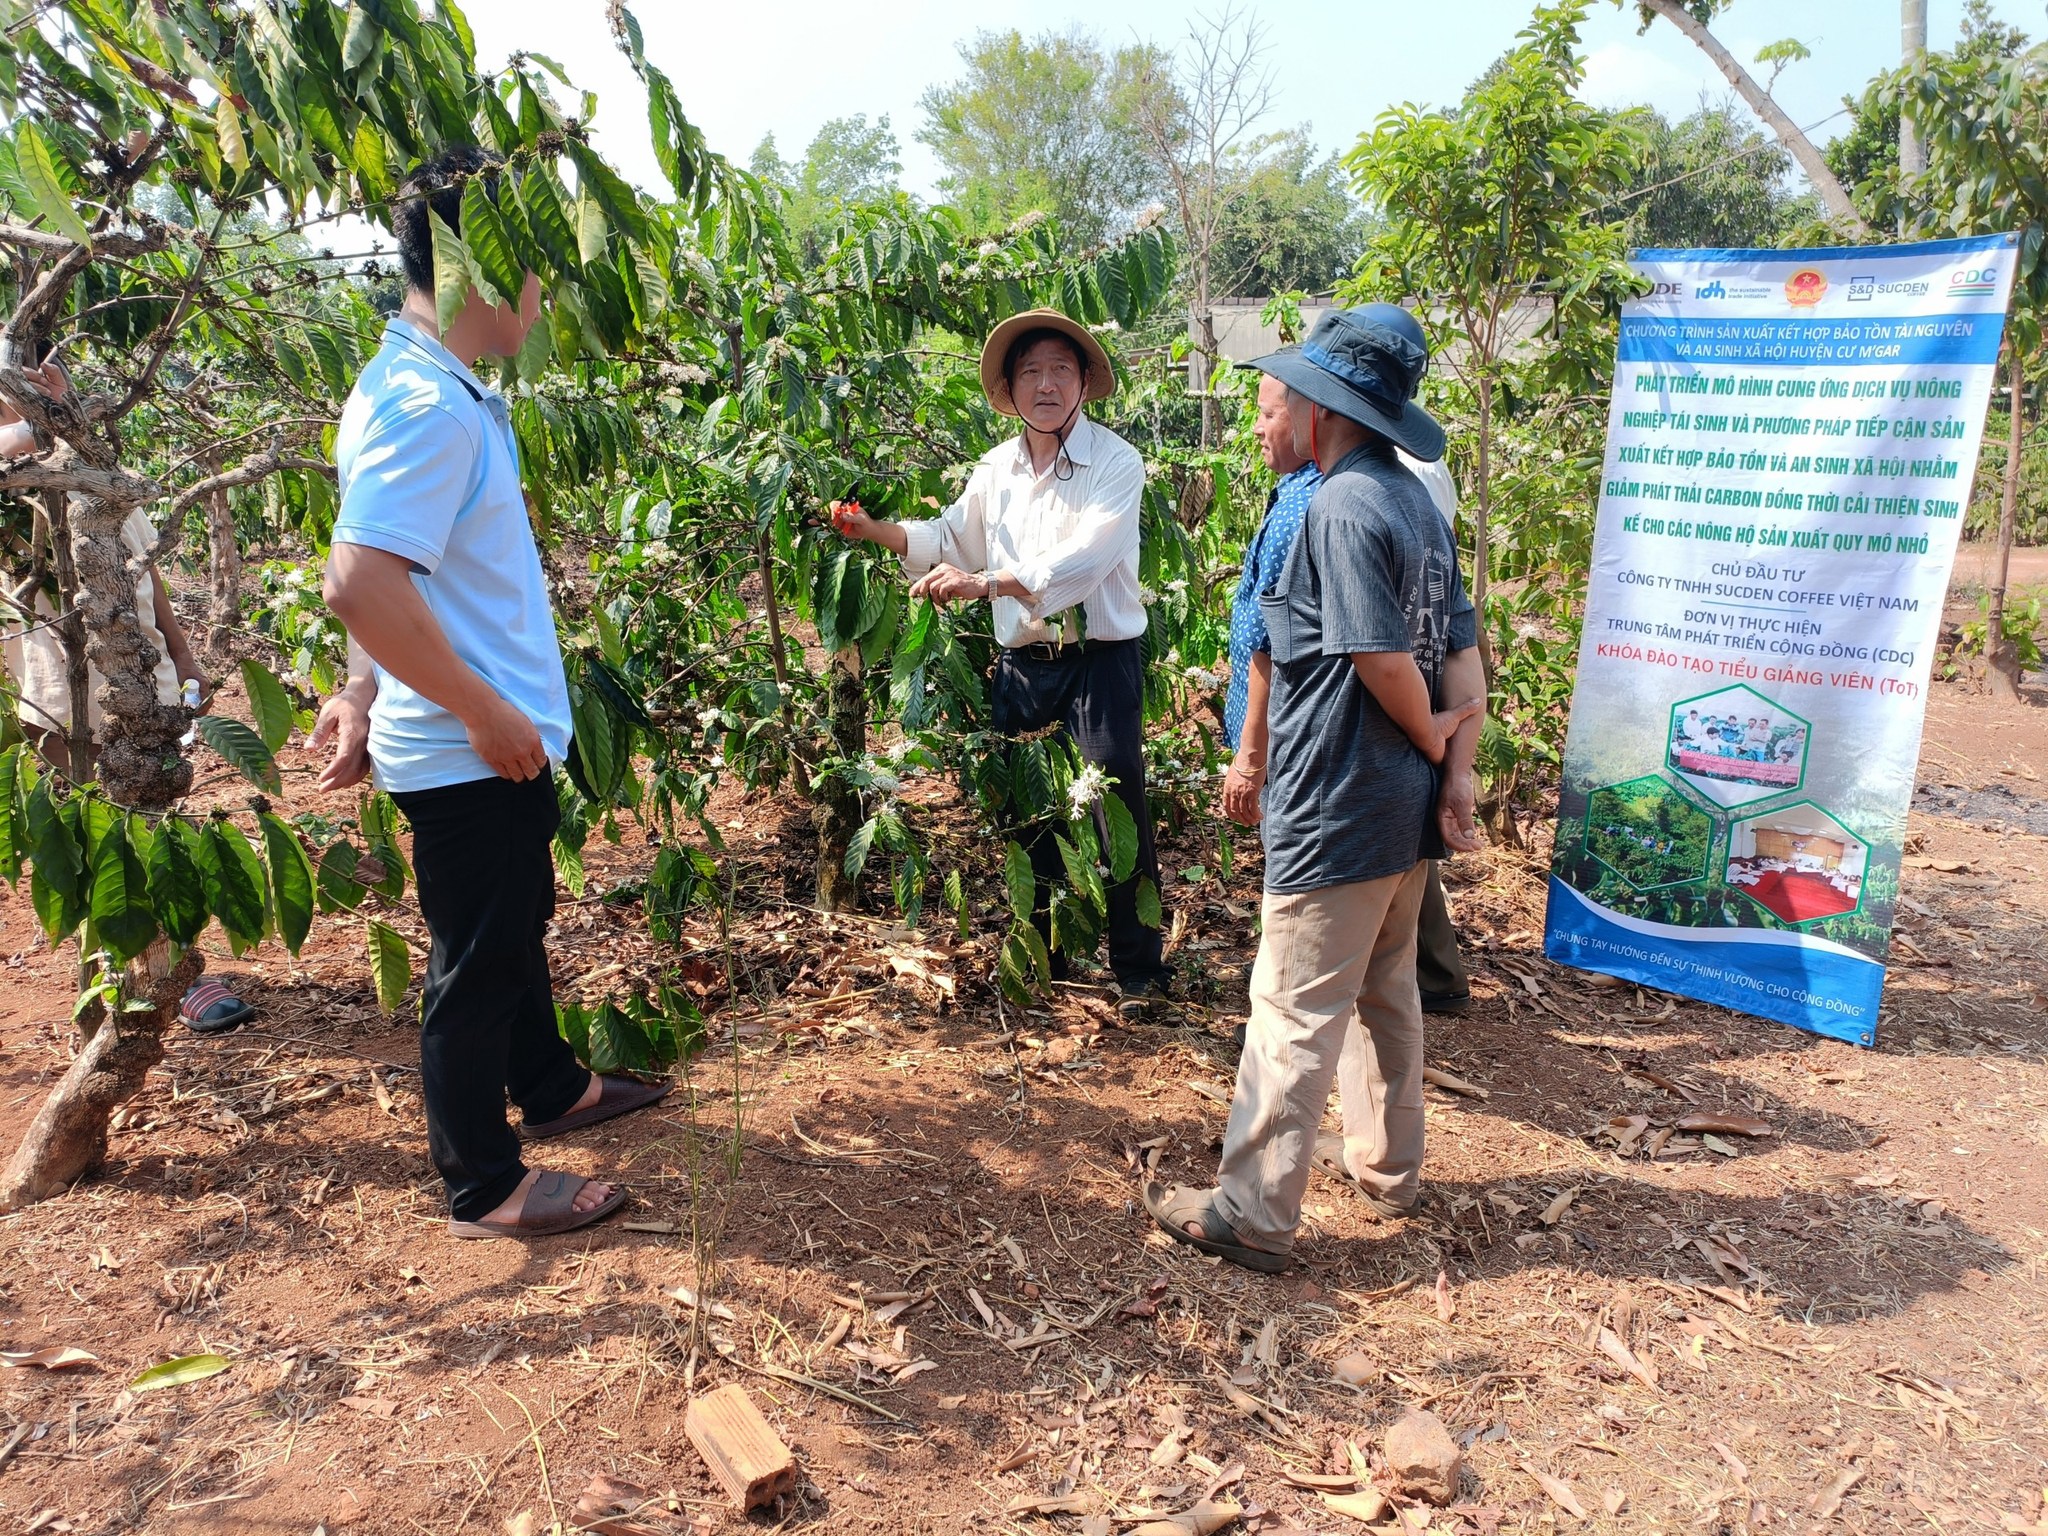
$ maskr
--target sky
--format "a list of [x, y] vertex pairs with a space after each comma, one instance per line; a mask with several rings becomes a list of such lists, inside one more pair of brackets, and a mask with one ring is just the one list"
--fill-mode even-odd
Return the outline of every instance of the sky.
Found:
[[[825, 120], [857, 113], [889, 117], [901, 144], [905, 186], [933, 199], [940, 167], [915, 136], [923, 90], [960, 73], [957, 45], [978, 30], [1018, 29], [1029, 35], [1078, 23], [1106, 48], [1141, 40], [1167, 44], [1184, 37], [1195, 8], [1180, 0], [894, 0], [852, 9], [815, 0], [757, 0], [713, 6], [642, 2], [635, 7], [650, 59], [670, 76], [686, 111], [714, 149], [742, 163], [770, 132], [784, 158], [796, 159]], [[1239, 0], [1238, 11], [1265, 26], [1277, 83], [1270, 129], [1303, 126], [1325, 150], [1346, 149], [1383, 109], [1404, 100], [1432, 106], [1453, 103], [1526, 23], [1534, 0]], [[1747, 64], [1763, 45], [1790, 35], [1814, 53], [1783, 73], [1775, 93], [1795, 121], [1823, 141], [1845, 127], [1840, 101], [1900, 57], [1896, 6], [1889, 0], [1737, 0], [1715, 23], [1716, 34]], [[487, 70], [520, 45], [545, 53], [601, 100], [592, 130], [604, 153], [634, 181], [651, 190], [662, 185], [647, 142], [644, 96], [609, 36], [600, 0], [472, 0], [466, 8]], [[1706, 57], [1664, 20], [1638, 37], [1635, 6], [1595, 0], [1583, 37], [1589, 65], [1584, 97], [1600, 107], [1648, 103], [1677, 117], [1728, 88]], [[1964, 0], [1928, 0], [1930, 46], [1944, 49], [1957, 39]], [[2048, 26], [2042, 0], [1996, 0], [2001, 18], [2039, 36]]]

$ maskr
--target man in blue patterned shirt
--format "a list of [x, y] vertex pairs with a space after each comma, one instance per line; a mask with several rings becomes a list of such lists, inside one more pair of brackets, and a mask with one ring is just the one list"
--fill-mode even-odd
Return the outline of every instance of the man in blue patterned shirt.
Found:
[[[1223, 718], [1225, 739], [1235, 755], [1225, 780], [1224, 809], [1233, 819], [1250, 826], [1258, 820], [1259, 793], [1266, 775], [1265, 695], [1251, 699], [1254, 654], [1269, 651], [1269, 638], [1257, 598], [1271, 588], [1285, 563], [1322, 476], [1318, 466], [1296, 449], [1285, 386], [1268, 374], [1260, 379], [1254, 430], [1266, 467], [1279, 477], [1260, 527], [1246, 547], [1241, 578], [1233, 601], [1229, 649], [1230, 677]], [[1462, 961], [1436, 863], [1431, 862], [1421, 907], [1417, 951], [1417, 978], [1425, 1013], [1461, 1013], [1470, 1007], [1469, 975]], [[1447, 525], [1455, 526], [1455, 485], [1441, 460], [1426, 464], [1401, 453], [1401, 463], [1420, 478]]]

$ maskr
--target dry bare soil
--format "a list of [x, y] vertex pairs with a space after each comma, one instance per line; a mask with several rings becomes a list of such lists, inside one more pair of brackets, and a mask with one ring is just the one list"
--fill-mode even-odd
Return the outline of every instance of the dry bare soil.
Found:
[[[1095, 990], [1069, 987], [1044, 1011], [1002, 1010], [989, 986], [995, 913], [967, 940], [785, 906], [801, 828], [773, 797], [720, 803], [739, 873], [730, 933], [704, 911], [680, 952], [650, 946], [635, 906], [600, 899], [645, 861], [645, 848], [600, 849], [589, 896], [559, 913], [559, 986], [591, 996], [676, 966], [707, 1007], [713, 1040], [665, 1107], [548, 1147], [559, 1165], [627, 1180], [635, 1197], [623, 1221], [534, 1245], [453, 1243], [424, 1147], [411, 1010], [384, 1017], [367, 987], [356, 920], [324, 918], [303, 960], [234, 965], [261, 1018], [227, 1038], [177, 1036], [144, 1095], [124, 1112], [104, 1174], [0, 1225], [0, 1350], [84, 1349], [77, 1367], [0, 1369], [0, 1531], [274, 1533], [547, 1530], [602, 1473], [648, 1500], [627, 1531], [1111, 1531], [1218, 1493], [1261, 1531], [1364, 1532], [1304, 1481], [1378, 1475], [1383, 1430], [1405, 1405], [1428, 1406], [1466, 1447], [1456, 1505], [1404, 1516], [1408, 1530], [2048, 1531], [2048, 1029], [2042, 960], [2048, 707], [1993, 714], [1976, 694], [1942, 685], [1932, 703], [1912, 851], [1879, 1048], [1870, 1052], [1550, 966], [1539, 954], [1545, 834], [1454, 864], [1451, 895], [1475, 968], [1475, 1011], [1432, 1025], [1433, 1060], [1489, 1096], [1430, 1092], [1426, 1213], [1378, 1226], [1340, 1186], [1318, 1178], [1295, 1273], [1256, 1278], [1168, 1244], [1134, 1203], [1140, 1168], [1199, 1183], [1213, 1171], [1253, 941], [1256, 857], [1221, 880], [1213, 825], [1178, 836], [1167, 895], [1192, 1000], [1171, 1021], [1120, 1029]], [[24, 900], [0, 903], [0, 1140], [10, 1145], [69, 1056], [67, 961], [40, 943]], [[690, 1394], [742, 1382], [803, 1461], [799, 1493], [746, 1519], [728, 1511], [682, 1430]], [[210, 1379], [144, 1394], [128, 1385], [148, 1365], [203, 1351], [233, 1362]], [[938, 868], [979, 853], [945, 791], [926, 784]], [[1761, 1118], [1769, 1136], [1658, 1134], [1696, 1109]]]

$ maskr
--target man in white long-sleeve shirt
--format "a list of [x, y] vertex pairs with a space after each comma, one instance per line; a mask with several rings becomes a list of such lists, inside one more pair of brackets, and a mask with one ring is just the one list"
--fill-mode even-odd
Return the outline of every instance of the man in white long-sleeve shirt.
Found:
[[[1109, 396], [1115, 383], [1109, 357], [1091, 332], [1057, 311], [1042, 308], [1014, 316], [994, 330], [981, 353], [981, 383], [997, 411], [1021, 418], [1022, 433], [982, 456], [958, 501], [937, 519], [898, 525], [851, 512], [838, 522], [842, 534], [875, 542], [903, 557], [914, 595], [941, 602], [989, 600], [995, 637], [1003, 649], [992, 680], [994, 726], [1015, 735], [1062, 724], [1084, 760], [1104, 769], [1139, 830], [1139, 855], [1132, 876], [1108, 888], [1108, 950], [1127, 1013], [1140, 1011], [1168, 988], [1159, 929], [1138, 917], [1139, 883], [1159, 881], [1153, 827], [1144, 787], [1141, 637], [1147, 624], [1138, 578], [1143, 459], [1127, 442], [1081, 413], [1085, 402]], [[1062, 875], [1049, 827], [1039, 826], [1026, 840], [1039, 881], [1037, 924], [1049, 938], [1046, 891]], [[1065, 973], [1064, 957], [1053, 955], [1055, 978]]]

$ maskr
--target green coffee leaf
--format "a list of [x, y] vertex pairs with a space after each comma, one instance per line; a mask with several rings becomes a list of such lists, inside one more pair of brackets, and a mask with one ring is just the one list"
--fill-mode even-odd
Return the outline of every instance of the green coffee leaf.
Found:
[[1141, 877], [1136, 894], [1136, 916], [1145, 927], [1158, 928], [1162, 926], [1163, 916], [1160, 897], [1157, 887], [1149, 877]]
[[89, 913], [102, 945], [122, 964], [141, 953], [158, 934], [158, 926], [149, 896], [145, 870], [119, 820], [100, 838], [94, 855]]
[[1119, 883], [1129, 878], [1135, 869], [1139, 846], [1139, 833], [1131, 812], [1114, 790], [1104, 793], [1102, 806], [1107, 822], [1110, 839], [1110, 866], [1112, 882]]
[[327, 913], [356, 910], [366, 894], [367, 886], [356, 878], [362, 855], [352, 842], [341, 840], [329, 845], [322, 853], [318, 867], [316, 888], [320, 909]]
[[252, 783], [273, 793], [282, 793], [281, 779], [271, 750], [257, 733], [240, 722], [225, 717], [199, 716], [193, 723], [198, 734], [226, 761]]
[[366, 936], [371, 973], [379, 1005], [385, 1012], [395, 1012], [401, 1004], [412, 979], [410, 949], [403, 937], [387, 925], [374, 919], [367, 919]]
[[292, 954], [297, 955], [309, 932], [315, 905], [315, 881], [312, 865], [296, 833], [276, 815], [265, 812], [259, 818], [279, 934]]
[[229, 821], [211, 821], [198, 838], [197, 859], [208, 906], [238, 952], [261, 941], [266, 927], [265, 877], [263, 867], [244, 834]]
[[239, 665], [258, 734], [267, 750], [273, 754], [283, 747], [289, 738], [293, 723], [294, 710], [288, 693], [273, 673], [256, 661], [244, 658]]
[[1019, 843], [1012, 841], [1005, 847], [1004, 874], [1007, 898], [1012, 913], [1019, 922], [1029, 924], [1037, 899], [1036, 876], [1028, 854]]
[[446, 332], [463, 310], [472, 288], [470, 258], [462, 240], [437, 213], [430, 208], [429, 216], [432, 250], [437, 321], [442, 332]]
[[20, 791], [20, 765], [26, 746], [18, 744], [0, 754], [0, 877], [12, 884], [18, 880], [22, 871], [24, 858], [29, 853], [25, 809]]
[[150, 1367], [142, 1372], [129, 1383], [129, 1390], [139, 1393], [190, 1384], [227, 1371], [234, 1363], [220, 1354], [204, 1353], [175, 1358]]
[[21, 182], [29, 194], [35, 212], [41, 215], [54, 231], [81, 245], [90, 246], [91, 240], [88, 228], [75, 209], [70, 195], [66, 190], [47, 142], [31, 120], [22, 119], [15, 143], [17, 167]]
[[185, 819], [173, 815], [160, 823], [150, 841], [145, 861], [150, 898], [165, 932], [179, 945], [191, 945], [210, 918], [199, 854], [201, 832]]

